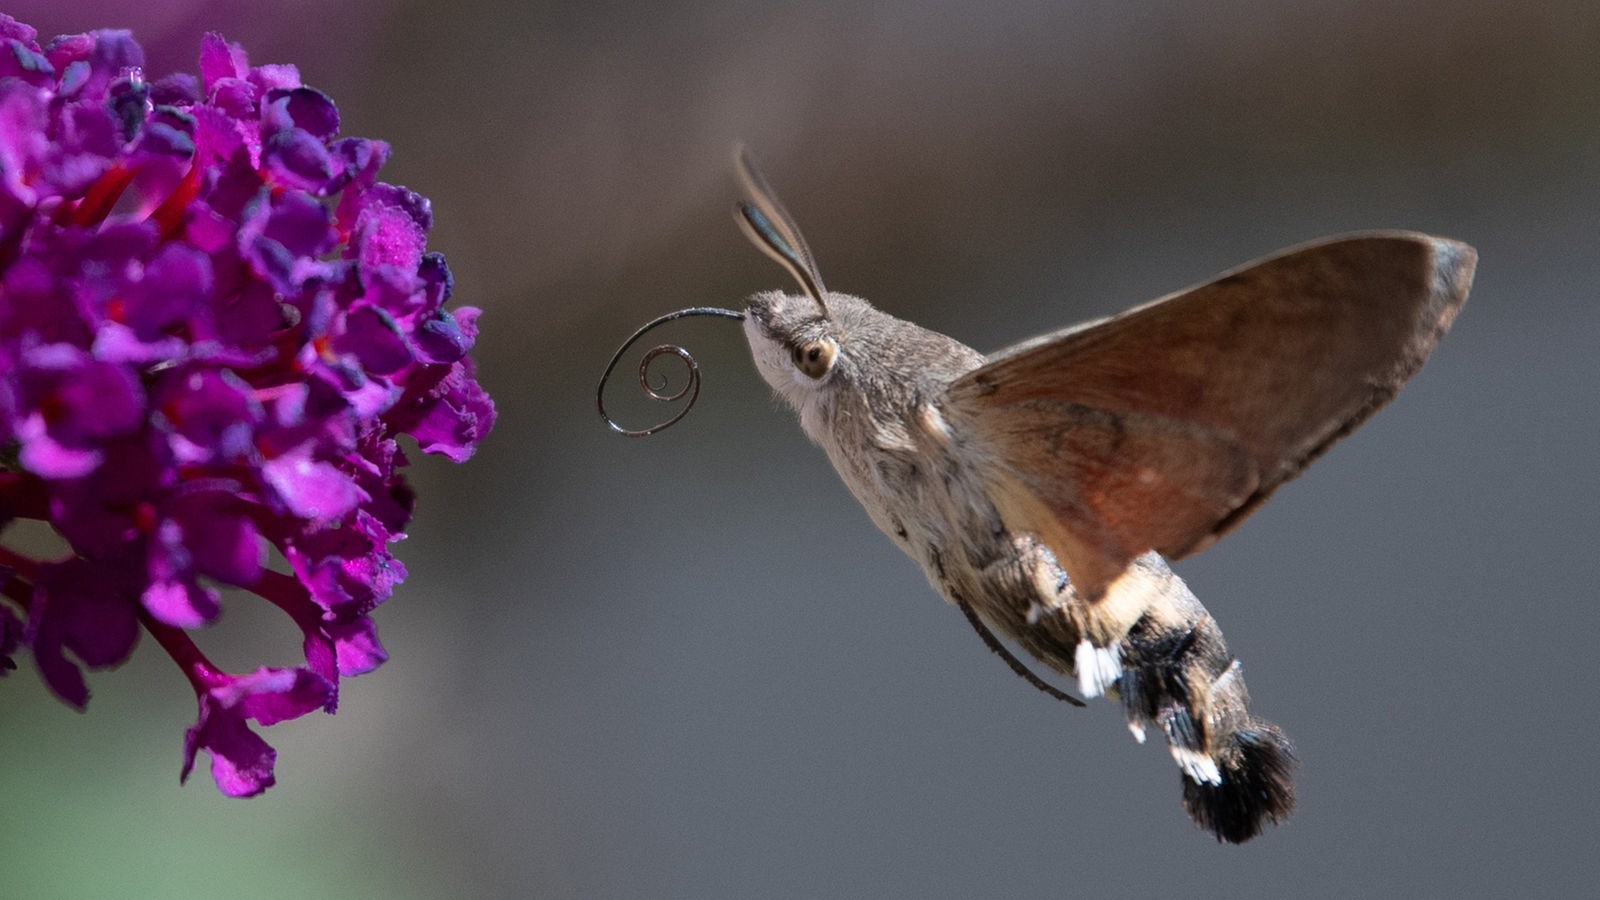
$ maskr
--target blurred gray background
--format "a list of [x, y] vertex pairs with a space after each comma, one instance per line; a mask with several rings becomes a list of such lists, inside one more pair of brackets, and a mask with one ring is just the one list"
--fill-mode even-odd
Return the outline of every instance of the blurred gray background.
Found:
[[[430, 196], [460, 302], [486, 309], [477, 359], [502, 418], [469, 465], [418, 460], [419, 513], [401, 553], [412, 577], [376, 617], [392, 661], [344, 687], [341, 710], [264, 730], [280, 753], [277, 787], [252, 802], [222, 799], [202, 768], [184, 789], [176, 778], [193, 695], [152, 641], [120, 670], [91, 674], [91, 708], [81, 717], [47, 696], [30, 664], [0, 684], [0, 894], [16, 897], [1133, 897], [1576, 896], [1596, 882], [1596, 676], [1600, 310], [1600, 9], [1591, 0], [1386, 2], [588, 2], [252, 2], [25, 0], [7, 10], [47, 35], [115, 24], [137, 29], [153, 75], [194, 68], [200, 34], [219, 28], [261, 62], [293, 62], [340, 105], [345, 131], [396, 145], [386, 177]], [[1161, 748], [1133, 744], [1110, 703], [1074, 711], [1018, 682], [872, 525], [756, 376], [734, 326], [702, 320], [665, 335], [688, 342], [706, 371], [701, 406], [677, 429], [638, 442], [607, 434], [594, 413], [593, 382], [621, 338], [656, 314], [790, 284], [730, 222], [729, 147], [750, 142], [808, 234], [830, 285], [986, 350], [1165, 293], [1299, 241], [1343, 230], [1398, 226], [1469, 240], [1482, 254], [1474, 295], [1434, 358], [1395, 403], [1216, 548], [1179, 566], [1245, 663], [1258, 710], [1289, 730], [1303, 757], [1297, 815], [1244, 848], [1218, 846], [1179, 810], [1179, 776]], [[298, 661], [296, 631], [260, 605], [236, 598], [201, 644], [233, 669]]]

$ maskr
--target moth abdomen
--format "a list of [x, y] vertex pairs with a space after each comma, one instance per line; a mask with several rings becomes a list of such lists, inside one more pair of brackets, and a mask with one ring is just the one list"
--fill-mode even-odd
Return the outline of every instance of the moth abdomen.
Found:
[[1182, 772], [1185, 808], [1197, 825], [1212, 832], [1220, 840], [1238, 844], [1259, 834], [1266, 823], [1286, 819], [1296, 802], [1291, 778], [1296, 762], [1292, 745], [1279, 727], [1252, 714], [1240, 663], [1232, 656], [1217, 624], [1186, 586], [1168, 571], [1151, 604], [1120, 643], [1123, 671], [1114, 688], [1127, 713], [1130, 730], [1142, 742], [1147, 724], [1156, 726], [1166, 739], [1171, 754]]

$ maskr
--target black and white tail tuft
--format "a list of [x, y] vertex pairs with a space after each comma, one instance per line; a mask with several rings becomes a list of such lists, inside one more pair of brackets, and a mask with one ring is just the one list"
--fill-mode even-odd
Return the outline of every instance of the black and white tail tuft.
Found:
[[1252, 714], [1240, 663], [1233, 658], [1215, 621], [1183, 583], [1163, 565], [1142, 561], [1151, 579], [1150, 604], [1121, 642], [1122, 672], [1115, 689], [1127, 711], [1130, 730], [1142, 740], [1147, 727], [1159, 729], [1182, 773], [1184, 806], [1197, 825], [1214, 833], [1221, 842], [1241, 843], [1260, 834], [1266, 824], [1284, 820], [1294, 807], [1295, 795], [1291, 776], [1297, 762], [1291, 743], [1277, 726]]
[[1267, 821], [1275, 824], [1287, 817], [1294, 805], [1295, 797], [1291, 776], [1296, 760], [1292, 746], [1277, 726], [1257, 718], [1251, 727], [1236, 731], [1220, 740], [1213, 753], [1219, 776], [1216, 783], [1197, 781], [1187, 771], [1183, 776], [1184, 806], [1198, 826], [1213, 832], [1220, 842], [1242, 843], [1258, 835]]

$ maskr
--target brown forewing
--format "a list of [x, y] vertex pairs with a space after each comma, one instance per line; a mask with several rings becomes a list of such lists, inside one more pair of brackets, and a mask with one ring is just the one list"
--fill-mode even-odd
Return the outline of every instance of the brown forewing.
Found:
[[1036, 532], [1051, 546], [1084, 596], [1096, 598], [1136, 555], [1152, 549], [1174, 558], [1199, 550], [1242, 520], [1284, 482], [1387, 402], [1425, 359], [1445, 332], [1468, 293], [1477, 254], [1464, 244], [1412, 233], [1373, 233], [1305, 245], [1090, 326], [1049, 335], [1004, 352], [953, 383], [942, 400], [946, 416], [974, 440], [987, 461], [994, 498], [1011, 528]]

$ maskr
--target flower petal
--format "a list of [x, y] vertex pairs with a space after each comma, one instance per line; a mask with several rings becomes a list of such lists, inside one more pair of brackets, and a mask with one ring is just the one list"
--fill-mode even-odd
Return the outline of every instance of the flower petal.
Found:
[[197, 752], [204, 748], [212, 757], [211, 775], [220, 791], [228, 797], [248, 797], [257, 795], [275, 784], [274, 768], [277, 752], [250, 729], [241, 718], [226, 710], [216, 711], [203, 698], [198, 722], [185, 733], [184, 760], [179, 783], [185, 782], [192, 770]]
[[245, 719], [254, 719], [264, 726], [302, 715], [325, 705], [332, 689], [326, 680], [306, 670], [263, 667], [247, 675], [212, 674], [214, 685], [199, 694], [199, 714], [196, 724], [186, 732], [181, 780], [186, 780], [192, 769], [197, 752], [203, 748], [212, 755], [212, 773], [219, 789], [227, 796], [243, 797], [256, 795], [275, 784], [274, 767], [277, 753], [249, 728]]
[[267, 483], [273, 487], [277, 495], [294, 515], [318, 523], [335, 520], [351, 512], [367, 496], [350, 477], [331, 464], [312, 459], [308, 450], [302, 448], [267, 461], [263, 466], [263, 475]]
[[87, 666], [98, 668], [115, 665], [125, 660], [133, 648], [137, 634], [136, 612], [118, 570], [106, 564], [71, 558], [65, 562], [41, 564], [29, 609], [26, 639], [46, 683], [63, 700], [80, 709], [87, 703], [88, 691], [80, 668], [63, 654], [68, 650]]

